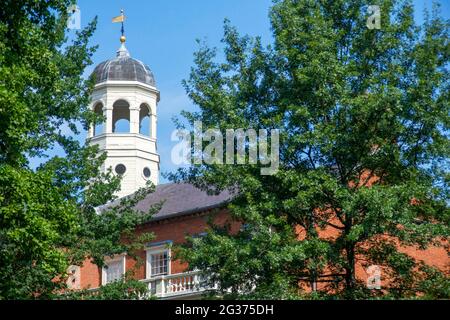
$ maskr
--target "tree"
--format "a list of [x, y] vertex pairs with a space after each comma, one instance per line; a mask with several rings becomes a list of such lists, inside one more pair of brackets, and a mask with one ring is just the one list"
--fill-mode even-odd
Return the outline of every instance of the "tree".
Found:
[[[110, 172], [100, 173], [99, 169], [105, 158], [105, 154], [99, 155], [98, 147], [80, 144], [73, 136], [79, 134], [80, 126], [86, 130], [90, 125], [105, 120], [88, 109], [88, 105], [94, 79], [83, 79], [84, 68], [92, 63], [91, 58], [96, 48], [89, 45], [89, 40], [95, 29], [96, 19], [88, 24], [86, 28], [77, 32], [72, 43], [68, 42], [66, 34], [67, 10], [72, 1], [68, 0], [38, 1], [3, 1], [0, 11], [0, 136], [0, 299], [50, 298], [65, 288], [68, 265], [81, 264], [84, 258], [89, 257], [102, 267], [104, 256], [126, 252], [130, 254], [152, 235], [137, 237], [131, 231], [154, 212], [155, 208], [150, 208], [149, 213], [139, 213], [133, 209], [136, 202], [152, 190], [151, 186], [143, 189], [134, 196], [120, 200], [121, 206], [110, 206], [97, 213], [96, 207], [114, 199], [114, 194], [120, 187], [120, 178]], [[57, 156], [45, 161], [47, 152], [58, 145], [65, 151], [65, 156]], [[30, 157], [40, 158], [43, 163], [36, 169], [30, 168]]]
[[[231, 216], [243, 225], [239, 231], [231, 232], [230, 226], [212, 225], [205, 238], [190, 238], [187, 246], [179, 247], [179, 257], [207, 275], [207, 282], [218, 285], [217, 293], [233, 298], [298, 298], [304, 296], [354, 298], [381, 295], [388, 297], [410, 297], [423, 292], [429, 297], [448, 296], [448, 278], [437, 269], [425, 265], [399, 249], [400, 245], [415, 246], [421, 250], [433, 245], [445, 246], [449, 230], [448, 184], [449, 126], [448, 22], [440, 17], [437, 4], [421, 26], [414, 24], [412, 1], [381, 0], [371, 2], [381, 8], [381, 30], [366, 27], [367, 1], [275, 0], [270, 13], [274, 44], [263, 48], [260, 38], [241, 36], [226, 20], [224, 36], [224, 61], [218, 61], [215, 50], [203, 44], [195, 55], [195, 66], [184, 84], [187, 92], [199, 111], [182, 113], [190, 125], [200, 120], [204, 129], [217, 128], [224, 132], [229, 128], [280, 129], [280, 168], [275, 175], [261, 175], [259, 165], [195, 164], [170, 176], [175, 180], [187, 180], [212, 192], [230, 188], [237, 194], [229, 208]], [[358, 263], [364, 266], [377, 265], [383, 269], [383, 279], [390, 279], [381, 290], [370, 290], [357, 278], [355, 269]], [[299, 290], [302, 283], [309, 283], [313, 294]], [[436, 286], [441, 279], [445, 284]]]

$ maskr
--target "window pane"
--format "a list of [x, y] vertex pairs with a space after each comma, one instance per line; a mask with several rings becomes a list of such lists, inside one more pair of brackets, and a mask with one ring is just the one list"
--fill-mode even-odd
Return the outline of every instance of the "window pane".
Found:
[[151, 257], [151, 275], [154, 276], [159, 275], [168, 274], [168, 253], [166, 252], [160, 252], [162, 253], [152, 254]]
[[121, 260], [117, 261], [111, 262], [107, 264], [108, 268], [106, 268], [106, 283], [110, 283], [121, 279], [123, 274], [123, 264]]

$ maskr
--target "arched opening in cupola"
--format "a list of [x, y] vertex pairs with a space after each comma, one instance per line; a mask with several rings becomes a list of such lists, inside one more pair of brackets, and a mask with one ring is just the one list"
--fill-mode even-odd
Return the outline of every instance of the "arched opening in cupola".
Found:
[[150, 120], [151, 110], [148, 104], [144, 103], [143, 102], [140, 106], [139, 119], [139, 133], [146, 136], [150, 137], [151, 135], [151, 122]]
[[130, 113], [129, 104], [127, 101], [123, 100], [117, 100], [113, 105], [112, 133], [129, 133], [130, 131]]
[[[95, 123], [93, 132], [93, 136], [96, 136], [101, 134], [104, 133], [104, 122], [103, 121]], [[103, 114], [103, 105], [101, 102], [97, 102], [99, 103], [96, 103], [93, 109], [94, 113], [97, 115], [102, 116]]]

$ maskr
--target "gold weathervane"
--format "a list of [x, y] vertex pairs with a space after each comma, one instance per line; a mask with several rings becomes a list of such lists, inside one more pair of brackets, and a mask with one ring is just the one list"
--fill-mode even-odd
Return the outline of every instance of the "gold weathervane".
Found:
[[124, 35], [124, 22], [125, 20], [124, 11], [122, 8], [121, 13], [122, 14], [118, 16], [113, 18], [112, 21], [114, 23], [121, 22], [121, 33], [120, 42], [123, 43], [126, 41], [126, 37]]

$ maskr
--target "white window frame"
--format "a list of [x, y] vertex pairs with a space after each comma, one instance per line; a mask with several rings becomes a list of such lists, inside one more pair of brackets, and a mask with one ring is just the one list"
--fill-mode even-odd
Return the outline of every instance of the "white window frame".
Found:
[[[152, 268], [151, 263], [152, 255], [159, 254], [166, 252], [167, 252], [167, 260], [168, 258], [167, 267], [167, 275], [171, 275], [171, 249], [166, 244], [162, 246], [148, 247], [146, 250], [146, 279], [150, 279], [154, 276], [150, 273], [152, 272]], [[157, 275], [154, 277], [156, 277], [161, 275]]]
[[[116, 255], [112, 257], [105, 257], [104, 261], [106, 265], [110, 264], [110, 263], [122, 261], [122, 276], [125, 275], [126, 269], [126, 258], [125, 254], [119, 254], [121, 255]], [[107, 281], [107, 269], [104, 265], [104, 267], [102, 267], [102, 276], [101, 281], [102, 279], [102, 285], [104, 285], [108, 284]]]

